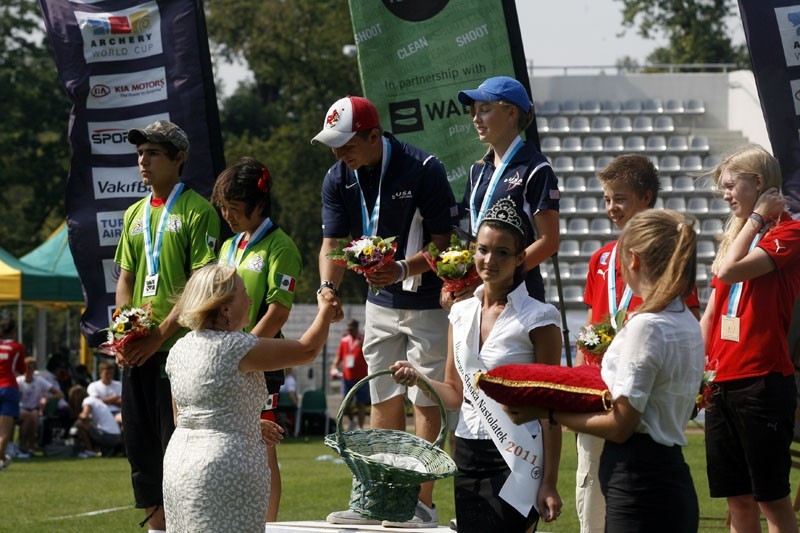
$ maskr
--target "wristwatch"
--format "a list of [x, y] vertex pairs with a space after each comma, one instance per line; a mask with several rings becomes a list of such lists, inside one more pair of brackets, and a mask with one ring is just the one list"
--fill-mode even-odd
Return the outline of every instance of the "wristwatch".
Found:
[[334, 283], [330, 281], [324, 280], [326, 281], [322, 281], [317, 291], [317, 295], [321, 293], [323, 289], [328, 288], [328, 289], [332, 290], [335, 295], [338, 295], [337, 289]]

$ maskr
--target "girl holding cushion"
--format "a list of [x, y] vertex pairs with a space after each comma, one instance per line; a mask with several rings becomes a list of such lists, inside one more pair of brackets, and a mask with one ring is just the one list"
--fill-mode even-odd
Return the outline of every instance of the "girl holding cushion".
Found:
[[603, 359], [602, 376], [613, 397], [612, 410], [592, 413], [567, 412], [530, 406], [504, 408], [516, 424], [547, 417], [552, 425], [561, 424], [577, 432], [595, 435], [606, 440], [600, 460], [599, 479], [606, 502], [606, 532], [697, 531], [699, 517], [697, 497], [689, 469], [680, 448], [687, 445], [684, 429], [690, 418], [704, 370], [704, 348], [699, 324], [681, 298], [693, 289], [696, 271], [696, 237], [694, 220], [672, 211], [648, 210], [632, 217], [621, 233], [618, 246], [623, 279], [643, 302], [613, 340]]
[[[540, 515], [547, 521], [555, 520], [561, 511], [562, 502], [556, 487], [561, 444], [561, 431], [533, 420], [524, 426], [515, 426], [502, 411], [502, 407], [474, 386], [474, 373], [506, 364], [539, 362], [558, 365], [561, 357], [560, 317], [556, 308], [530, 297], [525, 286], [522, 267], [525, 255], [525, 230], [512, 198], [502, 198], [488, 210], [478, 230], [475, 257], [477, 270], [483, 282], [471, 297], [454, 304], [449, 314], [450, 326], [445, 380], [441, 382], [428, 380], [449, 410], [460, 410], [456, 432], [455, 459], [458, 469], [455, 480], [456, 515], [459, 532], [527, 531], [537, 522]], [[422, 378], [410, 363], [403, 361], [391, 366], [396, 382], [412, 387]]]

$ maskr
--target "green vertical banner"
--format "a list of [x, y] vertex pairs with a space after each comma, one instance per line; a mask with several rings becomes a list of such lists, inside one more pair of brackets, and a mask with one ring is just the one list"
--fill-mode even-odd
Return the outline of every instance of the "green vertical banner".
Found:
[[408, 142], [438, 156], [444, 164], [456, 197], [460, 198], [472, 163], [481, 157], [487, 148], [479, 141], [471, 121], [470, 110], [457, 101], [457, 91], [476, 88], [486, 78], [502, 75], [516, 77], [530, 91], [514, 0], [349, 0], [364, 96], [376, 105], [384, 128]]

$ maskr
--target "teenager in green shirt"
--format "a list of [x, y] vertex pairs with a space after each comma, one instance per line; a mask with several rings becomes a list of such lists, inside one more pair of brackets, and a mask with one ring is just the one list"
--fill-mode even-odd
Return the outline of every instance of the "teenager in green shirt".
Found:
[[123, 231], [116, 251], [115, 260], [121, 268], [116, 288], [116, 307], [150, 305], [151, 317], [158, 326], [151, 334], [131, 342], [117, 356], [117, 362], [123, 366], [122, 412], [125, 423], [124, 437], [137, 507], [145, 509], [150, 532], [166, 530], [162, 504], [162, 468], [163, 454], [174, 428], [170, 385], [164, 370], [169, 349], [186, 331], [178, 325], [173, 308], [174, 300], [193, 271], [214, 260], [220, 228], [219, 216], [209, 202], [181, 183], [180, 176], [189, 148], [188, 136], [177, 125], [160, 119], [143, 129], [129, 130], [128, 140], [137, 147], [139, 169], [144, 183], [152, 192], [125, 211]]

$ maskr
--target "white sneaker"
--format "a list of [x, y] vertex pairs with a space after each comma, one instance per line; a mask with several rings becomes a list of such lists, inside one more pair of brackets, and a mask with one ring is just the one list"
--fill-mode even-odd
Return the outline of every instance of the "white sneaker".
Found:
[[418, 500], [415, 510], [415, 515], [407, 521], [403, 522], [395, 522], [386, 520], [382, 521], [382, 526], [392, 528], [434, 528], [438, 527], [438, 513], [434, 504], [430, 507]]
[[4, 459], [0, 459], [0, 471], [2, 471], [6, 470], [11, 463], [12, 459], [10, 455], [6, 455]]
[[85, 450], [81, 452], [80, 452], [77, 457], [85, 459], [86, 458], [93, 458], [98, 457], [98, 453], [89, 450]]
[[326, 521], [333, 524], [365, 525], [380, 525], [382, 521], [375, 519], [371, 519], [352, 510], [353, 509], [348, 509], [348, 510], [333, 512], [326, 517]]
[[449, 525], [449, 529], [453, 531], [457, 531], [457, 520], [458, 519], [454, 518], [450, 520]]
[[31, 458], [31, 454], [26, 452], [21, 452], [21, 451], [16, 454], [16, 459], [29, 459]]

